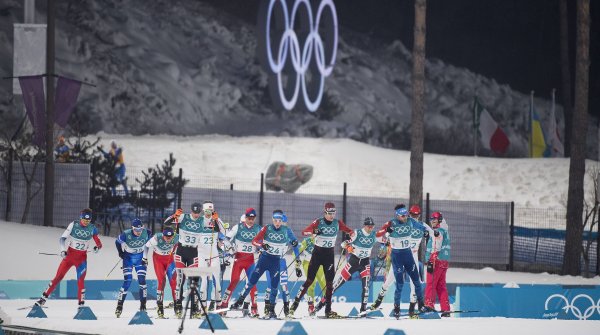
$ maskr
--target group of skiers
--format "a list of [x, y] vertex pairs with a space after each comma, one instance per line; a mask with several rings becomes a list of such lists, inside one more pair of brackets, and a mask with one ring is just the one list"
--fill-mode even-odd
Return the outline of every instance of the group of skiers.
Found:
[[[179, 209], [165, 220], [162, 231], [153, 236], [138, 217], [132, 220], [131, 227], [117, 237], [115, 245], [122, 263], [124, 281], [119, 291], [115, 315], [119, 318], [135, 270], [139, 286], [140, 311], [146, 311], [147, 290], [146, 275], [149, 254], [151, 250], [157, 281], [157, 313], [159, 318], [165, 318], [164, 293], [167, 278], [170, 284], [175, 316], [182, 317], [185, 283], [200, 288], [196, 294], [188, 290], [191, 317], [198, 318], [203, 314], [200, 304], [208, 310], [240, 310], [251, 317], [259, 317], [256, 284], [266, 271], [266, 283], [264, 318], [278, 318], [275, 310], [277, 294], [281, 291], [284, 316], [293, 317], [302, 299], [307, 293], [308, 313], [314, 315], [325, 306], [325, 318], [340, 318], [332, 309], [332, 294], [357, 272], [362, 284], [360, 311], [363, 316], [369, 311], [378, 309], [389, 287], [395, 282], [393, 315], [400, 317], [400, 298], [406, 275], [410, 278], [411, 290], [409, 315], [416, 318], [421, 313], [433, 311], [437, 293], [439, 299], [442, 316], [449, 316], [450, 309], [446, 287], [446, 273], [450, 256], [450, 239], [446, 222], [440, 212], [433, 212], [429, 219], [430, 225], [421, 221], [421, 208], [416, 204], [407, 209], [402, 203], [394, 208], [394, 217], [376, 231], [374, 219], [368, 217], [364, 219], [362, 228], [352, 230], [341, 220], [336, 218], [336, 207], [331, 201], [324, 204], [322, 217], [315, 220], [302, 230], [302, 240], [298, 240], [289, 226], [287, 215], [280, 209], [272, 211], [271, 223], [261, 226], [256, 222], [257, 212], [252, 208], [247, 208], [240, 219], [240, 223], [231, 227], [220, 219], [212, 200], [192, 204], [190, 214]], [[72, 265], [77, 269], [79, 306], [84, 306], [85, 294], [84, 283], [87, 253], [93, 239], [95, 246], [91, 249], [96, 253], [102, 248], [97, 229], [91, 223], [93, 214], [91, 209], [83, 209], [78, 221], [71, 222], [60, 239], [62, 261], [53, 280], [36, 304], [42, 306]], [[368, 306], [369, 289], [371, 278], [371, 250], [379, 244], [377, 256], [383, 260], [385, 281], [373, 304]], [[288, 286], [288, 266], [284, 257], [290, 247], [293, 251], [293, 264], [298, 279], [305, 273], [306, 279], [291, 302]], [[426, 260], [427, 276], [425, 293], [423, 290], [419, 264], [419, 248], [424, 237], [427, 241]], [[344, 265], [336, 264], [334, 250], [339, 231], [349, 237], [341, 243]], [[221, 284], [229, 257], [234, 257], [229, 286], [222, 292]], [[242, 292], [229, 307], [229, 301], [238, 283], [245, 279], [246, 283]], [[202, 276], [191, 276], [187, 282], [184, 268], [202, 268]], [[315, 286], [319, 285], [323, 296], [315, 302]], [[209, 286], [213, 294], [208, 297]]]

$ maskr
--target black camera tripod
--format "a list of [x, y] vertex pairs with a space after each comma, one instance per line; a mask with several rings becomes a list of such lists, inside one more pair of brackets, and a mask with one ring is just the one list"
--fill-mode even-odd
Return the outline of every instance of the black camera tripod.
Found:
[[201, 278], [198, 276], [186, 276], [189, 283], [188, 296], [181, 322], [178, 332], [180, 335], [182, 332], [184, 327], [184, 323], [188, 309], [189, 309], [192, 298], [193, 296], [198, 300], [203, 312], [204, 312], [207, 322], [213, 334], [215, 331], [211, 322], [205, 306], [200, 299], [198, 288], [198, 280]]

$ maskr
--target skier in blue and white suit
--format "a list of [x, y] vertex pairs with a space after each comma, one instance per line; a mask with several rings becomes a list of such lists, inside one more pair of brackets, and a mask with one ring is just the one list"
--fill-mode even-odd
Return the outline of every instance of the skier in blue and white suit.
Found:
[[416, 229], [433, 233], [432, 229], [428, 226], [408, 216], [408, 210], [404, 207], [395, 210], [396, 218], [385, 223], [381, 229], [377, 231], [376, 236], [380, 238], [387, 235], [392, 249], [391, 254], [392, 265], [396, 282], [396, 287], [394, 297], [394, 316], [398, 317], [400, 313], [400, 301], [402, 289], [404, 282], [404, 273], [407, 273], [415, 287], [419, 309], [424, 305], [423, 291], [418, 270], [418, 264], [416, 264], [411, 251], [412, 229]]
[[144, 246], [152, 236], [151, 232], [145, 228], [142, 222], [139, 218], [132, 219], [132, 228], [126, 230], [118, 236], [115, 242], [117, 250], [122, 261], [122, 265], [124, 281], [118, 295], [118, 302], [115, 314], [118, 318], [121, 315], [124, 301], [132, 281], [132, 276], [133, 268], [135, 268], [140, 291], [140, 311], [146, 311], [147, 288], [146, 281], [147, 261], [143, 256]]
[[[288, 268], [285, 257], [281, 257], [280, 261], [279, 276], [280, 281], [279, 286], [281, 293], [284, 306], [284, 313], [287, 318], [290, 311], [289, 307], [290, 295], [288, 288]], [[265, 294], [265, 314], [269, 314], [270, 306], [271, 284], [270, 280], [271, 276], [269, 271], [269, 274], [266, 278], [267, 284], [267, 288]], [[302, 277], [301, 262], [299, 256], [299, 252], [295, 252], [296, 267], [295, 268], [297, 277]], [[288, 229], [288, 239], [292, 240], [296, 239], [291, 229]], [[287, 217], [284, 213], [282, 216], [282, 221], [285, 226], [287, 226]], [[288, 249], [286, 246], [286, 251], [283, 252], [284, 256]], [[298, 248], [293, 250], [298, 250]]]
[[249, 294], [251, 288], [255, 286], [259, 279], [265, 271], [269, 271], [271, 290], [269, 309], [269, 314], [264, 318], [276, 318], [275, 309], [275, 304], [280, 278], [280, 265], [281, 259], [287, 250], [289, 243], [292, 247], [295, 255], [298, 256], [298, 241], [289, 227], [283, 225], [285, 214], [280, 210], [274, 210], [272, 218], [273, 223], [263, 227], [252, 241], [253, 245], [263, 251], [258, 260], [247, 284], [244, 290], [237, 300], [231, 307], [232, 310], [236, 309], [240, 309], [246, 296]]

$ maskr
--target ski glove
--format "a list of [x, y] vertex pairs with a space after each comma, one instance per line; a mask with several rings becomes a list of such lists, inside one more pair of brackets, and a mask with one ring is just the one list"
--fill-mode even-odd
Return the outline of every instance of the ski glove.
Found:
[[438, 230], [434, 230], [434, 236], [437, 237], [440, 235], [439, 231]]
[[392, 234], [394, 230], [391, 225], [386, 228], [386, 232], [391, 234], [391, 232]]
[[62, 259], [63, 258], [64, 259], [67, 255], [67, 251], [61, 251], [60, 255]]
[[177, 217], [177, 218], [181, 215], [183, 214], [183, 209], [179, 208], [180, 209], [177, 209], [175, 213], [175, 217]]
[[148, 265], [148, 261], [147, 258], [142, 258], [141, 263], [142, 261], [142, 265], [146, 266]]
[[313, 230], [313, 234], [317, 235], [321, 235], [322, 233], [321, 229], [317, 227], [318, 228], [314, 228]]
[[119, 250], [118, 253], [119, 256], [122, 260], [124, 257], [124, 252]]
[[271, 247], [269, 244], [265, 243], [262, 245], [262, 248], [266, 251], [267, 251], [272, 248]]
[[101, 249], [97, 246], [94, 246], [93, 248], [93, 252], [95, 253], [99, 253], [97, 252]]
[[431, 261], [427, 263], [427, 272], [431, 274], [434, 272], [434, 267], [432, 262]]
[[429, 239], [429, 231], [425, 230], [424, 233], [423, 237], [427, 239], [428, 237]]

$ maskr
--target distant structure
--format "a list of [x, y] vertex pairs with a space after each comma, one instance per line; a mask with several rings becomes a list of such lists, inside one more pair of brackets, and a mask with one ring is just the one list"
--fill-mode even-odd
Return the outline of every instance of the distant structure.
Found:
[[338, 39], [338, 25], [336, 8], [332, 0], [322, 0], [318, 2], [318, 8], [312, 8], [313, 2], [297, 0], [291, 1], [292, 5], [288, 8], [289, 1], [269, 0], [262, 0], [259, 7], [257, 27], [258, 52], [261, 65], [269, 75], [269, 87], [271, 99], [276, 107], [288, 110], [294, 109], [297, 105], [304, 110], [315, 112], [320, 105], [323, 95], [325, 78], [332, 73], [336, 58]]

